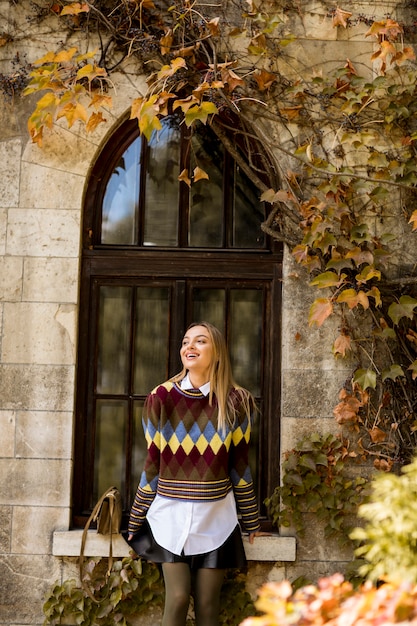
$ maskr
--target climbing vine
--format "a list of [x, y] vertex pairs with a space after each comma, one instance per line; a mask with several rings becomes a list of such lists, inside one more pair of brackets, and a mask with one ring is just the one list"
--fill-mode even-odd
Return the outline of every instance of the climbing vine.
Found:
[[[41, 0], [31, 4], [32, 18], [67, 32], [67, 42], [16, 70], [16, 90], [11, 76], [1, 75], [0, 87], [24, 94], [37, 100], [27, 125], [32, 140], [41, 147], [45, 131], [57, 123], [83, 124], [88, 133], [104, 123], [112, 101], [112, 74], [134, 64], [134, 73], [146, 75], [146, 89], [131, 104], [131, 116], [147, 139], [161, 128], [160, 118], [172, 111], [180, 111], [191, 133], [196, 123], [210, 124], [233, 157], [258, 188], [260, 199], [268, 205], [268, 216], [262, 226], [266, 234], [290, 247], [294, 260], [317, 293], [308, 315], [309, 326], [319, 328], [333, 318], [339, 329], [332, 347], [335, 357], [351, 363], [353, 373], [342, 390], [334, 415], [345, 433], [356, 435], [363, 458], [373, 458], [377, 467], [388, 470], [409, 460], [416, 443], [417, 301], [415, 266], [412, 244], [417, 226], [416, 194], [417, 170], [417, 70], [413, 45], [416, 3], [408, 3], [409, 20], [398, 21], [394, 15], [376, 15], [372, 5], [368, 16], [323, 0], [318, 10], [338, 37], [354, 28], [370, 46], [366, 63], [350, 60], [312, 63], [296, 28], [306, 18], [307, 4], [298, 0], [234, 1], [204, 4], [193, 0], [123, 0], [117, 4], [106, 0], [79, 2]], [[182, 171], [179, 178], [188, 187], [207, 174], [198, 165], [193, 172]], [[0, 46], [14, 46], [20, 36], [11, 28], [0, 35]]]

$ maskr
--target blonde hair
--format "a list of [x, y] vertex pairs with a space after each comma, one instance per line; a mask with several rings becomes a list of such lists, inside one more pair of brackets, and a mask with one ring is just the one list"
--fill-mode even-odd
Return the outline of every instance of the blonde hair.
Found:
[[[226, 425], [233, 426], [235, 422], [238, 406], [242, 404], [246, 415], [249, 421], [255, 408], [255, 402], [253, 396], [249, 391], [238, 385], [234, 379], [231, 366], [230, 359], [224, 336], [215, 326], [208, 322], [203, 321], [191, 324], [188, 328], [186, 332], [190, 329], [197, 326], [202, 326], [207, 330], [213, 347], [213, 357], [209, 372], [209, 380], [210, 384], [209, 401], [212, 405], [213, 396], [216, 396], [218, 407], [218, 429], [224, 432]], [[185, 366], [181, 371], [169, 380], [177, 382], [183, 379], [187, 371]], [[236, 402], [236, 395], [230, 393], [232, 389], [236, 390], [237, 395], [239, 402]]]

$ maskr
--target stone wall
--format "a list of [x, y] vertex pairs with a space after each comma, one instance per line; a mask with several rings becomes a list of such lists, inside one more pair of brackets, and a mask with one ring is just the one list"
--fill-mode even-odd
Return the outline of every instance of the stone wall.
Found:
[[[131, 100], [145, 91], [144, 78], [137, 76], [133, 63], [112, 79], [115, 85], [114, 106], [108, 113], [108, 123], [87, 137], [80, 128], [55, 127], [46, 135], [43, 149], [31, 144], [26, 131], [26, 121], [34, 100], [3, 103], [0, 112], [0, 474], [0, 624], [42, 624], [42, 605], [46, 592], [54, 582], [74, 575], [76, 548], [68, 549], [66, 556], [57, 556], [53, 549], [54, 533], [68, 531], [70, 521], [76, 354], [78, 285], [81, 216], [84, 190], [89, 170], [107, 135], [125, 113]], [[338, 391], [350, 373], [349, 365], [336, 362], [329, 351], [337, 330], [329, 324], [319, 330], [306, 330], [307, 316], [312, 296], [301, 273], [285, 252], [283, 283], [282, 349], [282, 451], [291, 448], [300, 437], [313, 431], [333, 432], [337, 429], [331, 413]], [[351, 556], [323, 538], [315, 519], [311, 516], [309, 537], [297, 543], [297, 560], [256, 561], [256, 552], [249, 567], [248, 588], [254, 595], [261, 582], [302, 576], [312, 578], [342, 569]], [[332, 29], [321, 2], [303, 2], [310, 9], [294, 22], [294, 31], [300, 38], [298, 54], [300, 60], [307, 57], [367, 59], [372, 44], [355, 29], [349, 32]], [[3, 18], [17, 22], [21, 36], [13, 49], [33, 60], [58, 45], [61, 35], [53, 26], [45, 39], [25, 18], [25, 4], [0, 1], [0, 23]], [[389, 12], [398, 2], [361, 2], [363, 12], [374, 14]], [[10, 71], [13, 50], [8, 49], [9, 57], [0, 59], [0, 72]], [[345, 2], [343, 9], [358, 10], [358, 2]], [[149, 626], [154, 626], [153, 617], [149, 617]]]

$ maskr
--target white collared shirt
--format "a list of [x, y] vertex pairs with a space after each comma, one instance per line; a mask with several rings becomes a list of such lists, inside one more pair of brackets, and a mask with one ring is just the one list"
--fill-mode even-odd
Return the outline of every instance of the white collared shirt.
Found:
[[[211, 502], [189, 502], [170, 499], [157, 494], [148, 511], [146, 516], [157, 543], [177, 555], [183, 554], [188, 555], [202, 554], [220, 547], [230, 535], [238, 523], [236, 504], [233, 493], [231, 490], [224, 499]], [[193, 389], [188, 373], [180, 383], [181, 389]], [[199, 388], [206, 397], [210, 391], [210, 382]]]

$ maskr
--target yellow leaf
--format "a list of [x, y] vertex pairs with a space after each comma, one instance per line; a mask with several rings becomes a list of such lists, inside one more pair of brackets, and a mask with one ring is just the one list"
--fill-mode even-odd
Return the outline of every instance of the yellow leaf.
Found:
[[89, 8], [87, 3], [80, 3], [76, 2], [66, 6], [61, 10], [60, 16], [71, 15], [76, 15], [82, 12], [89, 12]]
[[60, 52], [55, 55], [54, 62], [59, 63], [63, 63], [71, 61], [77, 50], [76, 46], [68, 50], [64, 50]]
[[160, 79], [168, 77], [174, 75], [179, 69], [183, 68], [187, 68], [185, 60], [181, 57], [177, 57], [171, 61], [170, 65], [165, 65], [161, 68], [157, 74], [157, 78]]
[[202, 179], [209, 179], [209, 177], [207, 173], [199, 167], [198, 166], [194, 168], [193, 175], [194, 182], [197, 182]]
[[309, 315], [309, 326], [315, 324], [319, 327], [323, 324], [326, 319], [332, 314], [333, 310], [333, 306], [331, 302], [328, 298], [317, 298], [313, 303], [310, 308]]
[[178, 180], [184, 182], [190, 187], [191, 187], [191, 180], [188, 175], [188, 169], [183, 169], [179, 176], [178, 175]]
[[342, 26], [347, 29], [347, 20], [352, 16], [352, 12], [346, 11], [338, 7], [337, 7], [334, 12], [332, 23], [333, 23], [333, 27]]
[[185, 117], [185, 122], [188, 128], [197, 120], [201, 121], [204, 124], [206, 124], [209, 114], [217, 114], [218, 110], [216, 106], [213, 102], [203, 102], [201, 105], [192, 107], [186, 112]]
[[199, 103], [199, 100], [193, 95], [191, 95], [184, 99], [178, 99], [174, 102], [173, 106], [173, 110], [175, 110], [180, 107], [184, 114], [185, 113], [189, 110], [188, 109], [195, 105]]
[[51, 51], [49, 51], [41, 58], [37, 60], [32, 64], [37, 65], [43, 65], [45, 64], [54, 62], [55, 58], [55, 53]]
[[74, 103], [69, 103], [65, 105], [57, 115], [57, 119], [64, 117], [67, 121], [69, 128], [71, 128], [75, 122], [79, 120], [85, 122], [87, 121], [87, 113], [85, 107], [78, 102]]

